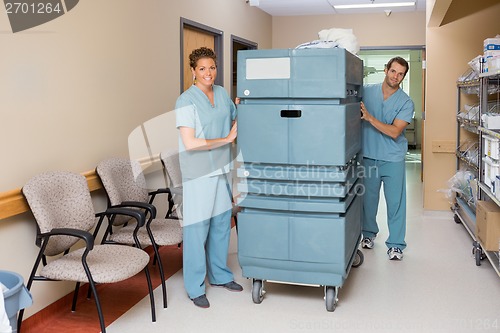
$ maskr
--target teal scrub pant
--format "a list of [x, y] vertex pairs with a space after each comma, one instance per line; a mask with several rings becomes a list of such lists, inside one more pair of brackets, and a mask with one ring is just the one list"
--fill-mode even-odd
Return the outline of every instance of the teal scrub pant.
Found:
[[381, 187], [382, 183], [387, 207], [387, 219], [389, 234], [386, 244], [388, 248], [397, 247], [402, 250], [406, 248], [405, 236], [406, 232], [406, 187], [405, 162], [390, 162], [363, 158], [364, 172], [364, 186], [365, 190], [364, 194], [363, 215], [363, 237], [375, 237], [379, 231], [376, 218], [378, 210]]
[[209, 284], [223, 284], [233, 281], [234, 277], [227, 264], [231, 225], [231, 209], [226, 208], [232, 208], [227, 183], [223, 175], [218, 177], [202, 178], [184, 183], [183, 224], [183, 273], [184, 283], [188, 296], [192, 299], [205, 294], [205, 280], [208, 275]]

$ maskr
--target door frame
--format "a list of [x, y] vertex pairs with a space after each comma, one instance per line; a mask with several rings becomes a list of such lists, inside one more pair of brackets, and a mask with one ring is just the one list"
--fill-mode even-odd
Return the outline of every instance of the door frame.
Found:
[[224, 78], [224, 68], [223, 35], [223, 31], [218, 29], [213, 28], [197, 22], [181, 17], [180, 20], [180, 92], [182, 95], [184, 84], [184, 29], [187, 28], [199, 31], [214, 36], [214, 51], [217, 57], [217, 71], [218, 73], [215, 82], [218, 85], [223, 86]]

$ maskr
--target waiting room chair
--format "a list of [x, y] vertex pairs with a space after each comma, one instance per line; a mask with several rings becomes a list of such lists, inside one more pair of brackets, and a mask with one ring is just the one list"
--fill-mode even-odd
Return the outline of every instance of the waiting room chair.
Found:
[[[94, 296], [102, 333], [106, 333], [106, 328], [99, 298], [96, 287], [96, 283], [112, 283], [122, 281], [131, 277], [143, 270], [146, 275], [151, 306], [152, 320], [156, 321], [153, 290], [148, 267], [150, 256], [142, 250], [136, 236], [136, 247], [121, 245], [96, 245], [95, 239], [90, 232], [96, 224], [96, 217], [112, 214], [126, 214], [137, 221], [138, 228], [133, 232], [136, 233], [140, 226], [145, 224], [145, 213], [123, 209], [111, 209], [101, 213], [95, 214], [91, 197], [85, 177], [79, 174], [68, 172], [46, 172], [31, 178], [22, 189], [24, 195], [35, 218], [37, 225], [36, 244], [40, 249], [27, 283], [27, 289], [30, 291], [33, 281], [75, 281], [76, 285], [72, 307], [72, 311], [76, 311], [76, 301], [80, 283], [88, 283]], [[23, 310], [21, 310], [18, 319], [18, 325], [19, 331], [22, 323]], [[84, 247], [72, 247], [80, 240], [84, 241]], [[47, 258], [52, 258], [47, 264]]]
[[167, 212], [167, 217], [173, 217], [172, 213], [177, 217], [182, 218], [182, 198], [183, 192], [182, 181], [182, 177], [179, 159], [179, 153], [177, 149], [169, 149], [171, 150], [166, 150], [160, 153], [160, 159], [162, 163], [168, 182], [171, 195], [169, 203], [169, 208]]
[[[139, 162], [123, 158], [109, 158], [98, 163], [96, 171], [101, 180], [107, 195], [109, 208], [132, 208], [144, 212], [146, 216], [146, 228], [139, 229], [137, 235], [142, 246], [152, 246], [158, 266], [162, 285], [164, 309], [167, 307], [167, 294], [164, 270], [160, 256], [158, 246], [176, 245], [182, 243], [182, 229], [180, 221], [176, 219], [156, 218], [157, 212], [156, 207], [152, 204], [157, 194], [164, 193], [171, 197], [168, 189], [161, 189], [151, 192], [147, 191], [145, 177]], [[131, 236], [135, 226], [135, 222], [119, 217], [112, 217], [111, 223], [114, 228], [109, 227], [106, 231], [103, 241], [130, 244], [133, 240]]]
[[[178, 149], [168, 149], [160, 153], [160, 158], [162, 163], [169, 182], [169, 189], [172, 195], [172, 199], [170, 202], [168, 214], [175, 212], [177, 216], [182, 216], [182, 196], [183, 192], [182, 183], [182, 176], [180, 164], [179, 159], [179, 153]], [[236, 228], [237, 228], [237, 215], [238, 209], [233, 200], [232, 211], [232, 218], [234, 219]]]

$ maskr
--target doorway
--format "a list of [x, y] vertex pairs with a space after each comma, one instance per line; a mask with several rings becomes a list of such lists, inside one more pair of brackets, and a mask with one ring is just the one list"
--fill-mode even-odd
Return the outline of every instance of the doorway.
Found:
[[422, 157], [424, 126], [425, 70], [425, 48], [422, 46], [414, 46], [416, 47], [400, 48], [362, 49], [359, 53], [359, 57], [364, 61], [364, 84], [375, 83], [381, 83], [385, 75], [384, 72], [385, 65], [389, 59], [399, 56], [408, 61], [410, 69], [400, 87], [410, 96], [414, 103], [415, 107], [414, 121], [406, 128], [405, 135], [408, 141], [409, 151], [407, 155], [407, 162], [412, 163], [420, 163], [421, 175], [423, 179], [423, 165]]
[[181, 42], [180, 69], [180, 93], [184, 92], [187, 89], [193, 84], [193, 80], [191, 70], [189, 64], [189, 56], [193, 50], [204, 46], [213, 49], [217, 57], [217, 76], [215, 82], [218, 85], [223, 85], [224, 72], [223, 69], [223, 31], [183, 18], [181, 18], [181, 34], [180, 38]]
[[236, 97], [237, 74], [238, 75], [237, 71], [237, 67], [238, 51], [243, 50], [253, 50], [258, 48], [258, 44], [254, 42], [232, 35], [231, 36], [231, 58], [232, 56], [231, 63], [231, 99], [234, 101]]

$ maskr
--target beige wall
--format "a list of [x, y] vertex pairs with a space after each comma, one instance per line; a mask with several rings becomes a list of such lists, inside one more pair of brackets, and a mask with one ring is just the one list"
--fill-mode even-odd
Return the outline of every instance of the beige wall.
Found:
[[[172, 110], [179, 92], [180, 22], [181, 17], [224, 31], [224, 81], [226, 87], [230, 87], [230, 34], [259, 43], [260, 48], [271, 48], [272, 17], [259, 10], [248, 6], [244, 1], [224, 0], [203, 1], [199, 0], [169, 1], [140, 1], [132, 0], [106, 1], [88, 0], [79, 2], [74, 9], [57, 19], [26, 31], [13, 34], [6, 15], [0, 13], [0, 116], [0, 139], [2, 150], [0, 193], [20, 187], [33, 175], [47, 170], [64, 170], [82, 172], [94, 169], [99, 160], [111, 156], [128, 154], [127, 139], [132, 130], [148, 120]], [[27, 279], [37, 250], [34, 244], [35, 226], [30, 213], [0, 221], [0, 269], [17, 271]], [[61, 287], [61, 283], [36, 283], [33, 290], [35, 304], [26, 311], [28, 316], [46, 306], [71, 290], [72, 286]], [[165, 146], [177, 146], [177, 137], [174, 122], [169, 122], [170, 127], [164, 129]], [[104, 205], [102, 195], [95, 195], [96, 209], [102, 209]]]
[[[457, 97], [456, 82], [459, 76], [465, 72], [468, 67], [467, 63], [476, 56], [483, 53], [483, 39], [500, 34], [500, 26], [497, 21], [500, 14], [500, 2], [499, 4], [469, 15], [468, 12], [461, 13], [463, 17], [439, 27], [428, 27], [426, 31], [427, 59], [426, 115], [425, 128], [424, 165], [424, 208], [434, 210], [445, 210], [449, 208], [449, 204], [443, 193], [437, 191], [448, 187], [447, 180], [454, 175], [456, 166], [455, 154], [433, 153], [431, 144], [436, 141], [456, 141], [456, 128]], [[455, 6], [454, 12], [460, 11]]]
[[292, 48], [302, 43], [312, 41], [318, 39], [318, 32], [324, 29], [337, 28], [352, 29], [361, 47], [386, 46], [404, 46], [425, 45], [425, 12], [395, 13], [388, 17], [382, 12], [380, 14], [340, 15], [299, 16], [289, 17], [273, 17], [272, 44], [274, 48]]

